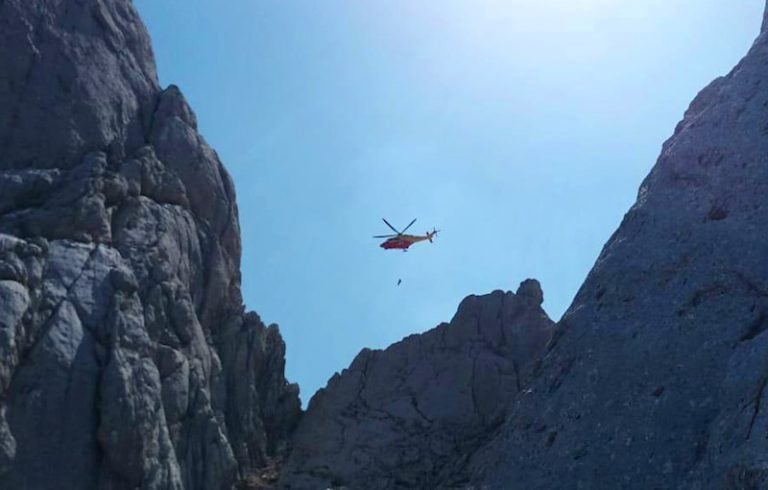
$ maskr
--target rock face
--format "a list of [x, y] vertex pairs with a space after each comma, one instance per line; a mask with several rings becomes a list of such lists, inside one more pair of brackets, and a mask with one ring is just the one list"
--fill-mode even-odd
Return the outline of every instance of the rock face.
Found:
[[[714, 81], [696, 97], [642, 186], [637, 201], [605, 247], [573, 303], [557, 327], [532, 376], [513, 377], [510, 348], [519, 343], [478, 340], [495, 338], [498, 318], [488, 311], [504, 311], [502, 295], [466, 301], [451, 325], [405, 340], [382, 352], [363, 351], [352, 366], [315, 397], [295, 436], [295, 450], [283, 480], [293, 488], [347, 487], [352, 488], [734, 488], [768, 488], [768, 180], [768, 22], [748, 54], [730, 74]], [[528, 352], [534, 359], [543, 346], [538, 340]], [[521, 319], [519, 325], [537, 326], [536, 321]]]
[[555, 342], [543, 362], [542, 374], [530, 385], [531, 393], [515, 400], [511, 415], [494, 441], [473, 457], [470, 473], [477, 487], [509, 488], [510, 482], [523, 482], [522, 488], [767, 488], [768, 478], [768, 292], [768, 37], [765, 27], [748, 54], [727, 76], [717, 79], [696, 97], [672, 137], [665, 143], [658, 162], [641, 187], [637, 201], [606, 246], [558, 328]]
[[276, 327], [266, 327], [254, 313], [244, 314], [240, 289], [240, 238], [233, 184], [219, 160], [197, 132], [195, 117], [177, 88], [159, 89], [148, 37], [130, 2], [125, 0], [0, 0], [0, 482], [3, 489], [88, 488], [206, 489], [230, 488], [239, 476], [261, 466], [283, 446], [300, 413], [297, 388], [284, 379], [284, 345]]
[[423, 334], [411, 336], [383, 351], [362, 350], [348, 369], [332, 378], [327, 387], [315, 395], [293, 439], [294, 449], [284, 473], [283, 486], [300, 489], [338, 487], [377, 489], [408, 488], [443, 488], [461, 483], [461, 473], [469, 455], [480, 446], [505, 419], [507, 404], [527, 383], [533, 369], [533, 361], [539, 357], [551, 335], [553, 324], [540, 307], [543, 297], [538, 282], [529, 280], [523, 283], [517, 293], [497, 291], [484, 297], [470, 296], [463, 301], [450, 324], [443, 324]]
[[128, 0], [0, 0], [0, 486], [4, 489], [92, 488], [109, 489], [230, 489], [240, 476], [267, 465], [271, 474], [289, 442], [294, 446], [279, 485], [288, 488], [767, 488], [768, 482], [768, 169], [768, 21], [749, 53], [730, 74], [713, 82], [694, 100], [639, 192], [639, 198], [605, 248], [564, 318], [555, 327], [540, 307], [543, 297], [537, 281], [525, 281], [516, 292], [466, 298], [451, 322], [380, 351], [365, 350], [313, 398], [301, 424], [297, 388], [284, 380], [284, 345], [276, 327], [264, 325], [255, 313], [243, 313], [239, 274], [240, 244], [234, 188], [218, 158], [197, 132], [195, 117], [176, 86], [160, 90], [147, 35]]

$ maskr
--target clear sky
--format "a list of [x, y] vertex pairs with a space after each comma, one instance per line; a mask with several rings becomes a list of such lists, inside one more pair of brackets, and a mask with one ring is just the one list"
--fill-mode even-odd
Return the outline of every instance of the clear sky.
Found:
[[[712, 79], [727, 72], [744, 54], [759, 31], [764, 0], [343, 0], [134, 0], [152, 36], [162, 84], [179, 84], [198, 116], [200, 130], [233, 175], [238, 195], [243, 245], [243, 292], [247, 307], [258, 312], [266, 323], [278, 322], [287, 344], [287, 376], [300, 384], [304, 403], [334, 372], [346, 368], [362, 347], [379, 348], [450, 319], [463, 296], [514, 289], [529, 276], [542, 281], [547, 312], [556, 320], [565, 311], [607, 239], [635, 199], [637, 188], [693, 96]], [[412, 231], [443, 230], [433, 244], [416, 244], [408, 253], [382, 250], [371, 236], [387, 233], [382, 217], [400, 227], [418, 217]]]

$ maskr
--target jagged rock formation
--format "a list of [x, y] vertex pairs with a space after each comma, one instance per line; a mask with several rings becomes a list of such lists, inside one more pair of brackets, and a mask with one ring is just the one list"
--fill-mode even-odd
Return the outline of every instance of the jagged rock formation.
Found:
[[374, 489], [410, 488], [441, 488], [460, 483], [461, 471], [468, 458], [505, 419], [508, 402], [528, 383], [534, 360], [539, 357], [551, 335], [553, 323], [540, 307], [543, 297], [538, 282], [528, 279], [516, 293], [498, 291], [485, 296], [470, 296], [463, 301], [450, 324], [443, 324], [423, 334], [411, 336], [382, 351], [363, 350], [347, 370], [334, 376], [325, 388], [314, 396], [293, 440], [294, 448], [282, 482], [284, 487], [301, 489], [339, 487]]
[[194, 115], [176, 87], [160, 90], [147, 34], [128, 0], [0, 0], [0, 482], [3, 489], [88, 488], [230, 488], [239, 476], [262, 465], [283, 446], [299, 415], [298, 392], [284, 377], [284, 345], [276, 327], [266, 327], [255, 314], [244, 314], [240, 292], [240, 239], [233, 184], [217, 157], [197, 132]]
[[471, 471], [474, 483], [492, 488], [508, 488], [509, 482], [524, 482], [523, 488], [768, 488], [768, 333], [768, 124], [768, 33], [766, 26], [747, 55], [728, 75], [713, 82], [696, 97], [672, 136], [664, 145], [657, 164], [641, 186], [637, 201], [603, 251], [558, 328], [557, 339], [543, 363], [542, 374], [530, 386], [531, 394], [516, 399], [510, 417], [494, 442], [474, 457]]
[[[433, 385], [421, 382], [438, 366], [460, 366], [460, 373], [472, 372], [465, 354], [440, 352], [434, 347], [441, 334], [433, 332], [407, 340], [381, 353], [365, 352], [313, 402], [295, 438], [296, 448], [283, 481], [304, 489], [321, 484], [359, 488], [420, 488], [461, 486], [492, 489], [611, 488], [768, 488], [768, 204], [768, 19], [751, 50], [730, 74], [713, 82], [697, 96], [662, 151], [659, 161], [640, 189], [637, 202], [610, 239], [546, 349], [541, 364], [522, 392], [514, 383], [497, 381], [492, 371], [471, 378], [482, 387], [496, 386], [492, 419], [501, 426], [480, 449], [472, 438], [487, 431], [471, 409], [461, 413], [462, 389], [469, 384], [457, 375], [449, 381], [453, 391], [431, 407], [445, 408], [468, 425], [439, 432], [454, 444], [434, 446], [438, 416], [424, 409]], [[454, 325], [442, 328], [448, 337]]]
[[[159, 89], [148, 38], [129, 0], [0, 0], [0, 488], [206, 489], [231, 487], [239, 477], [263, 465], [276, 474], [275, 456], [287, 444], [300, 413], [296, 389], [283, 378], [284, 346], [276, 327], [266, 327], [256, 315], [243, 313], [239, 272], [240, 246], [234, 188], [221, 163], [197, 132], [195, 117], [177, 88]], [[525, 281], [516, 294], [499, 292], [464, 300], [452, 322], [379, 351], [365, 350], [315, 398], [291, 441], [296, 446], [285, 466], [282, 484], [291, 488], [451, 488], [768, 488], [768, 211], [768, 14], [762, 31], [746, 58], [727, 76], [714, 82], [696, 97], [639, 193], [638, 200], [605, 248], [569, 310], [556, 328], [541, 310], [542, 295], [536, 281]]]

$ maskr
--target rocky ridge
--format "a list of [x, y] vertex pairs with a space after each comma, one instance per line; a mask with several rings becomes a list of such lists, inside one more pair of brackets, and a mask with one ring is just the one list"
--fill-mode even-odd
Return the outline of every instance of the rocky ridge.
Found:
[[497, 291], [485, 296], [470, 296], [463, 301], [453, 319], [423, 334], [410, 336], [382, 351], [362, 350], [348, 369], [336, 375], [312, 398], [307, 411], [293, 438], [293, 450], [280, 486], [299, 489], [337, 487], [374, 489], [463, 487], [462, 472], [469, 455], [479, 448], [505, 419], [507, 405], [527, 384], [535, 365], [551, 336], [554, 324], [540, 307], [544, 296], [537, 280], [524, 281], [516, 293]]
[[527, 488], [575, 487], [626, 488], [764, 488], [768, 483], [768, 414], [765, 409], [768, 349], [768, 208], [764, 197], [768, 191], [768, 89], [768, 32], [765, 26], [749, 52], [729, 74], [714, 81], [696, 96], [670, 139], [664, 145], [657, 163], [640, 188], [637, 200], [603, 250], [568, 311], [558, 325], [557, 342], [543, 361], [542, 374], [530, 385], [530, 395], [516, 398], [510, 416], [493, 442], [473, 457], [471, 476], [476, 484], [500, 489], [509, 481], [525, 481]]
[[[396, 439], [402, 429], [387, 416], [385, 401], [396, 400], [412, 390], [396, 371], [376, 379], [373, 405], [367, 399], [369, 359], [388, 359], [398, 366], [409, 366], [410, 358], [396, 350], [416, 349], [416, 339], [377, 355], [363, 355], [311, 405], [295, 437], [296, 448], [283, 481], [290, 483], [320, 482], [351, 488], [761, 488], [768, 487], [768, 402], [765, 388], [768, 377], [768, 247], [764, 238], [768, 233], [768, 133], [766, 129], [768, 98], [768, 9], [762, 31], [747, 55], [727, 76], [715, 80], [697, 96], [665, 145], [657, 163], [640, 188], [637, 201], [606, 245], [569, 310], [557, 325], [534, 373], [521, 387], [502, 386], [494, 394], [503, 410], [496, 427], [483, 428], [484, 440], [474, 447], [456, 447], [446, 460], [455, 473], [435, 471], [433, 447], [420, 447], [430, 437], [413, 430], [410, 438]], [[314, 453], [317, 446], [337, 455], [336, 459]], [[447, 403], [457, 402], [462, 396], [454, 392]], [[460, 392], [460, 379], [451, 386]]]
[[282, 449], [300, 413], [297, 388], [284, 380], [284, 345], [276, 326], [266, 327], [254, 313], [244, 314], [240, 289], [240, 243], [234, 187], [217, 156], [198, 134], [195, 117], [177, 87], [159, 89], [149, 39], [131, 3], [123, 0], [5, 0], [0, 3], [0, 211], [0, 455], [0, 478], [3, 488], [230, 488], [239, 477], [260, 466]]

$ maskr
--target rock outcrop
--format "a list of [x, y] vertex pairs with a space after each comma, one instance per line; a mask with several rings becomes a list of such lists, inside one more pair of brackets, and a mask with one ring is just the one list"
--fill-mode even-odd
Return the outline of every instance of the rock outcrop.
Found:
[[[604, 249], [569, 310], [559, 322], [535, 372], [521, 384], [498, 375], [505, 368], [476, 371], [474, 359], [491, 359], [508, 368], [511, 357], [490, 348], [487, 354], [451, 351], [439, 340], [461, 331], [466, 303], [450, 326], [408, 339], [383, 352], [363, 352], [347, 370], [314, 399], [296, 435], [296, 448], [283, 481], [301, 489], [319, 484], [353, 488], [745, 488], [768, 488], [768, 240], [768, 44], [768, 23], [763, 30], [746, 57], [728, 75], [714, 81], [698, 95], [664, 147], [656, 165], [639, 190], [638, 199]], [[465, 393], [485, 393], [468, 404]], [[429, 378], [435, 372], [445, 373], [445, 381]]]
[[325, 388], [314, 396], [293, 440], [294, 448], [282, 482], [285, 487], [301, 489], [337, 487], [376, 489], [409, 488], [441, 488], [461, 484], [462, 472], [469, 455], [482, 445], [505, 419], [507, 405], [528, 382], [535, 363], [551, 336], [553, 324], [541, 308], [543, 297], [538, 282], [529, 279], [521, 285], [517, 293], [497, 291], [485, 296], [470, 296], [463, 301], [450, 324], [443, 324], [423, 334], [411, 336], [382, 351], [363, 350], [347, 370], [334, 376]]
[[238, 479], [261, 467], [274, 484], [286, 446], [293, 445], [279, 485], [290, 488], [768, 488], [768, 200], [768, 22], [745, 59], [728, 75], [715, 81], [695, 98], [639, 192], [639, 198], [601, 254], [564, 318], [555, 326], [540, 308], [543, 297], [537, 281], [525, 281], [516, 292], [467, 297], [451, 322], [380, 351], [365, 350], [313, 398], [301, 422], [297, 388], [284, 380], [284, 345], [277, 328], [244, 311], [240, 290], [240, 240], [233, 184], [216, 155], [197, 132], [195, 116], [176, 87], [160, 90], [147, 34], [128, 0], [0, 0], [0, 488], [230, 489]]
[[159, 88], [148, 37], [129, 0], [5, 0], [0, 2], [0, 482], [3, 489], [87, 488], [224, 489], [281, 450], [300, 413], [297, 388], [284, 380], [284, 345], [276, 327], [266, 327], [254, 313], [244, 314], [240, 289], [240, 238], [234, 187], [217, 156], [197, 132], [195, 116], [176, 87]]
[[516, 399], [510, 416], [495, 440], [473, 458], [470, 474], [477, 487], [508, 488], [510, 482], [523, 482], [520, 488], [768, 488], [768, 314], [768, 76], [768, 34], [765, 27], [747, 55], [727, 76], [715, 80], [696, 97], [672, 136], [664, 145], [659, 160], [641, 187], [637, 201], [604, 248], [595, 265], [557, 329], [556, 339], [527, 395]]

